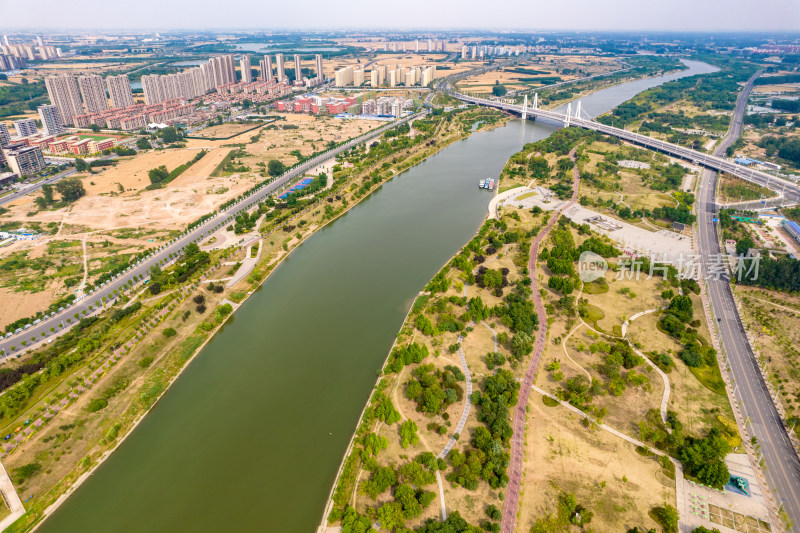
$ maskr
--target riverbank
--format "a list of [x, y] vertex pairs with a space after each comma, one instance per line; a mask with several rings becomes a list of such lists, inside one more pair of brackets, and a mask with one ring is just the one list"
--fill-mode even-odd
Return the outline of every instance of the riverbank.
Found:
[[[377, 183], [372, 183], [366, 191], [346, 195], [341, 209], [332, 216], [323, 219], [320, 207], [321, 201], [315, 202], [282, 223], [306, 228], [300, 239], [295, 236], [296, 227], [286, 233], [274, 223], [259, 249], [259, 253], [270, 246], [269, 238], [273, 238], [274, 248], [281, 249], [285, 245], [285, 249], [279, 252], [277, 257], [273, 255], [274, 249], [263, 255], [263, 259], [256, 267], [256, 277], [251, 276], [229, 292], [235, 296], [238, 303], [243, 304], [258, 290], [278, 265], [283, 264], [290, 254], [309, 238], [367, 198], [385, 182], [440, 151], [454, 142], [468, 136], [470, 133], [457, 128], [445, 135], [434, 137], [439, 140], [433, 145], [421, 144], [418, 148], [402, 158], [403, 164], [397, 165]], [[49, 516], [63, 505], [69, 495], [73, 494], [119, 447], [143, 421], [154, 406], [190, 366], [188, 361], [193, 361], [206, 345], [216, 337], [226, 320], [206, 335], [204, 340], [191, 354], [175, 375], [170, 378], [157, 398], [147, 410], [139, 414], [130, 426], [121, 428], [115, 444], [111, 449], [105, 450], [99, 458], [91, 460], [94, 464], [87, 470], [82, 469], [75, 482], [68, 488], [66, 493], [59, 495], [54, 503], [46, 508], [43, 515]], [[329, 193], [332, 195], [339, 192], [374, 167], [381, 166], [382, 162], [393, 156], [391, 154], [372, 165], [352, 175]], [[484, 129], [491, 129], [505, 122], [504, 118], [494, 124], [485, 124]], [[485, 115], [485, 110], [471, 110], [472, 114]], [[250, 290], [242, 291], [242, 286], [250, 285]], [[293, 235], [288, 243], [285, 238]], [[278, 241], [283, 234], [284, 242]]]

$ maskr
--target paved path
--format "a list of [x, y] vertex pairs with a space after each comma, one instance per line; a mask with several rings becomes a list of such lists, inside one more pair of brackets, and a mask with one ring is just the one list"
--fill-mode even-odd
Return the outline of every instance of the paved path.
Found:
[[255, 257], [253, 257], [251, 244], [247, 248], [246, 258], [242, 260], [242, 265], [230, 279], [225, 286], [228, 288], [232, 287], [252, 272], [260, 258], [263, 247], [263, 243], [260, 238], [258, 241], [259, 246]]
[[[466, 392], [464, 398], [464, 408], [460, 419], [455, 429], [454, 434], [460, 435], [467, 420], [471, 407], [471, 401], [472, 387], [471, 374], [464, 355], [462, 347], [463, 336], [459, 335], [458, 340], [459, 347], [458, 351], [466, 381]], [[440, 458], [445, 458], [456, 442], [456, 439], [453, 435], [438, 456]]]
[[3, 531], [24, 514], [25, 510], [21, 500], [19, 497], [7, 472], [2, 464], [0, 464], [0, 490], [4, 501], [9, 508], [11, 514], [4, 518], [0, 523], [0, 531]]
[[[547, 320], [539, 285], [536, 279], [539, 246], [547, 236], [563, 210], [575, 204], [577, 199], [579, 182], [579, 171], [577, 163], [573, 169], [573, 194], [570, 202], [553, 212], [546, 227], [539, 232], [531, 245], [529, 260], [529, 270], [532, 282], [531, 286], [534, 305], [540, 321], [533, 352], [519, 392], [519, 400], [512, 414], [513, 435], [511, 442], [511, 456], [509, 468], [509, 481], [506, 490], [500, 530], [504, 533], [513, 533], [515, 528], [523, 464], [525, 424], [527, 405], [531, 389], [545, 345], [547, 336]], [[568, 155], [575, 162], [575, 148]]]
[[[670, 383], [666, 374], [654, 363], [637, 348], [633, 344], [629, 342], [630, 346], [636, 354], [644, 359], [646, 363], [650, 365], [660, 376], [662, 380], [664, 388], [660, 407], [661, 419], [667, 425], [667, 411], [671, 389]], [[643, 311], [635, 314], [622, 325], [622, 335], [625, 339], [630, 322], [642, 316], [659, 311], [662, 308], [656, 308]]]

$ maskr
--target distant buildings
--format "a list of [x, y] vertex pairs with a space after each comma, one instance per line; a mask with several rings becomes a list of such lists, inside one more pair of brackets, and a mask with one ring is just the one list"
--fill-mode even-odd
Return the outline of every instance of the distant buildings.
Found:
[[135, 104], [134, 103], [130, 82], [127, 75], [120, 75], [116, 76], [110, 76], [106, 78], [106, 84], [111, 101], [111, 107], [118, 109], [129, 107]]
[[295, 82], [302, 81], [303, 79], [302, 69], [301, 62], [301, 56], [298, 54], [294, 54], [294, 64]]
[[248, 54], [243, 54], [240, 60], [241, 81], [244, 83], [251, 83], [252, 81], [251, 60], [251, 56]]
[[277, 82], [280, 83], [284, 81], [286, 77], [285, 75], [284, 62], [284, 57], [282, 53], [278, 53], [276, 56]]
[[42, 105], [38, 107], [38, 112], [44, 129], [47, 135], [58, 135], [64, 132], [65, 130], [58, 107], [54, 105]]
[[324, 79], [323, 64], [322, 54], [316, 54], [315, 58], [317, 78]]
[[10, 135], [6, 125], [0, 122], [0, 148], [1, 148], [9, 144], [10, 140]]
[[270, 81], [273, 77], [272, 58], [266, 54], [260, 62], [260, 79], [263, 81]]
[[31, 119], [22, 119], [14, 121], [14, 126], [18, 137], [26, 137], [37, 134], [38, 132], [37, 126], [35, 120]]
[[412, 106], [412, 101], [397, 97], [383, 97], [365, 100], [363, 94], [340, 98], [334, 97], [326, 97], [315, 94], [306, 94], [301, 96], [296, 96], [292, 101], [280, 101], [276, 103], [276, 110], [283, 112], [289, 112], [313, 114], [326, 114], [337, 115], [346, 113], [355, 117], [362, 115], [374, 115], [378, 118], [400, 117], [404, 111]]
[[[378, 65], [371, 70], [369, 78], [372, 87], [386, 86], [390, 87], [419, 85], [424, 87], [429, 85], [435, 77], [435, 66], [413, 67]], [[339, 87], [362, 86], [365, 82], [365, 74], [363, 69], [358, 69], [352, 66], [348, 66], [337, 70], [335, 74], [335, 85]]]

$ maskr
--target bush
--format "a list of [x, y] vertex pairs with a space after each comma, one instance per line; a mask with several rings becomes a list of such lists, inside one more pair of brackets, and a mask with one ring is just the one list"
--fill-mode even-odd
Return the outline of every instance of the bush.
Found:
[[147, 356], [140, 359], [138, 363], [140, 367], [145, 368], [149, 367], [152, 363], [153, 361], [153, 357], [149, 356]]
[[91, 400], [86, 408], [90, 412], [96, 412], [106, 407], [109, 403], [104, 399], [100, 398], [96, 398]]
[[175, 329], [170, 327], [171, 328], [167, 328], [163, 331], [163, 335], [168, 338], [175, 336], [178, 333]]

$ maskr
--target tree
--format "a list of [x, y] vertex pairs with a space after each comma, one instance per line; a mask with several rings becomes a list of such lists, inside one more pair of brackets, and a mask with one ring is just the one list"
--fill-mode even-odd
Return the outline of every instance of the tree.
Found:
[[285, 165], [281, 161], [273, 159], [269, 161], [268, 166], [268, 172], [271, 176], [276, 177], [282, 174], [285, 170]]
[[148, 139], [144, 137], [140, 137], [136, 142], [136, 145], [138, 149], [143, 150], [152, 148], [152, 146]]
[[403, 448], [407, 448], [411, 445], [416, 445], [419, 441], [419, 437], [417, 434], [417, 426], [415, 422], [411, 420], [407, 420], [400, 426], [401, 445]]
[[525, 333], [521, 333], [515, 334], [511, 341], [514, 357], [519, 360], [532, 351], [533, 347], [533, 342], [531, 337]]
[[148, 176], [152, 184], [157, 184], [162, 182], [169, 177], [169, 172], [164, 164], [158, 167], [150, 170], [149, 169]]
[[56, 189], [57, 191], [65, 202], [72, 202], [77, 200], [86, 194], [85, 189], [80, 179], [76, 178], [67, 178], [60, 181], [56, 184]]
[[378, 510], [377, 516], [382, 527], [390, 531], [399, 528], [403, 528], [405, 525], [405, 518], [403, 512], [402, 505], [397, 502], [390, 502], [381, 506]]
[[730, 475], [724, 460], [725, 455], [729, 452], [729, 445], [722, 437], [719, 428], [712, 428], [706, 438], [700, 439], [691, 437], [687, 438], [684, 445], [678, 452], [678, 457], [683, 464], [687, 474], [695, 477], [702, 483], [712, 487], [721, 488], [729, 479]]
[[51, 204], [54, 202], [53, 195], [53, 189], [52, 185], [48, 184], [44, 184], [41, 189], [43, 194], [44, 199], [47, 204]]
[[499, 83], [499, 80], [496, 80], [495, 84], [492, 88], [492, 92], [494, 96], [498, 96], [499, 97], [504, 96], [507, 92], [507, 90], [505, 86]]
[[168, 144], [174, 143], [182, 139], [182, 137], [176, 128], [170, 126], [159, 131], [159, 136], [162, 137], [163, 141]]
[[100, 132], [100, 126], [96, 124], [91, 124], [90, 127], [91, 131], [95, 132], [96, 133]]
[[83, 172], [89, 169], [90, 168], [88, 164], [84, 159], [80, 158], [76, 158], [75, 163], [76, 170], [79, 172]]
[[651, 514], [656, 521], [662, 526], [664, 533], [676, 533], [678, 530], [678, 514], [676, 509], [668, 504], [666, 504], [662, 507], [656, 507], [651, 510]]

